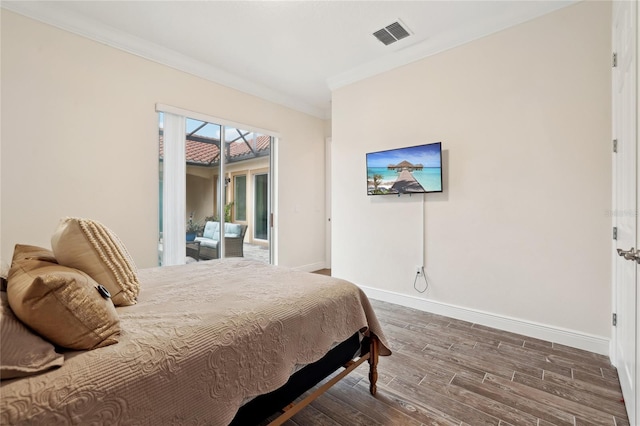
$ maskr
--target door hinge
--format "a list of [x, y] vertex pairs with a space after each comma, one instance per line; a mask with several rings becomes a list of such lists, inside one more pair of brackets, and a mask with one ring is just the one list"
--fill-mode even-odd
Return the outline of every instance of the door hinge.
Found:
[[617, 55], [618, 54], [614, 52], [612, 58], [612, 65], [613, 67], [617, 67], [618, 60]]
[[617, 240], [617, 236], [618, 232], [617, 227], [613, 227], [613, 231], [612, 235], [614, 240]]
[[617, 315], [618, 314], [614, 313], [612, 315], [612, 324], [613, 326], [617, 326]]
[[618, 152], [618, 143], [617, 139], [614, 139], [613, 142], [613, 152], [616, 153]]

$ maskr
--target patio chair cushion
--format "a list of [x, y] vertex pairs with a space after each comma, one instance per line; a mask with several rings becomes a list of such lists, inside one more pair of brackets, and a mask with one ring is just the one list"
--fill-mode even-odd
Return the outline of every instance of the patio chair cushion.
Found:
[[204, 228], [203, 235], [202, 237], [205, 238], [215, 240], [219, 240], [219, 222], [207, 221]]
[[203, 237], [196, 237], [195, 240], [200, 242], [200, 246], [203, 247], [217, 248], [218, 244], [218, 240], [215, 240]]
[[[219, 222], [207, 221], [204, 229], [202, 237], [196, 239], [196, 240], [203, 241], [210, 240], [219, 241], [220, 237], [220, 231]], [[225, 237], [231, 237], [233, 238], [240, 237], [242, 233], [242, 227], [240, 224], [230, 223], [225, 223], [224, 228], [225, 232], [224, 233]]]
[[240, 237], [242, 232], [242, 228], [240, 224], [229, 223], [225, 223], [225, 237], [234, 237], [232, 238]]

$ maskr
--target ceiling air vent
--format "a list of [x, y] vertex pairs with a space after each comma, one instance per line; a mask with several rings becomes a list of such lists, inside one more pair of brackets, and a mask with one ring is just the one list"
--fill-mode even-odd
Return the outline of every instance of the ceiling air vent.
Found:
[[407, 29], [398, 21], [397, 21], [373, 33], [374, 36], [385, 45], [388, 45], [404, 38], [410, 35]]

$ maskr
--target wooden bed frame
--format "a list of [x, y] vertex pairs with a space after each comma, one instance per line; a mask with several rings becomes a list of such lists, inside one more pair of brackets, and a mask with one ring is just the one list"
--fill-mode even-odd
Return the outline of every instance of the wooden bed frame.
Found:
[[[241, 407], [230, 426], [239, 425], [256, 424], [272, 416], [279, 411], [283, 413], [278, 417], [267, 425], [269, 426], [280, 426], [329, 389], [336, 383], [366, 361], [369, 361], [369, 369], [370, 393], [375, 396], [377, 391], [377, 368], [379, 349], [379, 340], [374, 334], [367, 335], [360, 343], [358, 333], [334, 348], [320, 360], [315, 363], [305, 367], [293, 375], [284, 386], [268, 394], [260, 396]], [[294, 400], [341, 367], [344, 369], [303, 399], [294, 404]], [[353, 355], [354, 343], [360, 346], [360, 356], [354, 359]]]

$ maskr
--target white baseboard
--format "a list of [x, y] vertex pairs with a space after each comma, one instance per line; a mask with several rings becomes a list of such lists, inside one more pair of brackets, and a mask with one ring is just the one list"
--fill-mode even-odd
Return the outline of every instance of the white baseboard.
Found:
[[325, 263], [326, 262], [322, 261], [321, 262], [317, 262], [312, 264], [304, 265], [293, 268], [294, 269], [299, 271], [308, 272], [312, 272], [317, 271], [323, 269], [325, 269]]
[[434, 301], [427, 300], [413, 296], [364, 286], [359, 286], [369, 298], [397, 304], [403, 306], [470, 322], [539, 339], [577, 348], [604, 355], [610, 356], [610, 339], [605, 337], [587, 334], [576, 331], [499, 315]]

